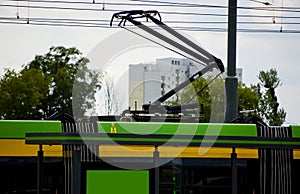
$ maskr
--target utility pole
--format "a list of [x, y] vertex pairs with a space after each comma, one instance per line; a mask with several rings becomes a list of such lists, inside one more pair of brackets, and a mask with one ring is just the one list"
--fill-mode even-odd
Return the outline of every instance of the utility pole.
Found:
[[237, 18], [237, 0], [228, 0], [228, 37], [227, 70], [227, 76], [225, 80], [226, 99], [226, 103], [225, 122], [229, 122], [236, 118], [238, 113], [238, 80], [236, 76], [236, 40]]
[[[225, 122], [229, 122], [236, 118], [238, 111], [238, 80], [236, 76], [236, 42], [237, 20], [237, 0], [228, 0], [228, 41], [227, 72], [227, 76], [225, 80], [226, 99], [226, 103]], [[237, 160], [236, 162], [237, 155], [234, 147], [231, 156], [231, 167], [232, 173], [231, 177], [232, 189], [232, 194], [237, 194]]]

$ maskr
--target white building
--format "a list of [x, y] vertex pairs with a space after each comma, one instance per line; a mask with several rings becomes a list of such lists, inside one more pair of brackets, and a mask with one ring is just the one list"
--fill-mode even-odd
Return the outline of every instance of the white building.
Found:
[[[175, 88], [179, 84], [186, 80], [190, 76], [199, 71], [199, 67], [196, 66], [190, 59], [174, 58], [160, 58], [162, 59], [157, 59], [155, 63], [151, 63], [129, 64], [129, 106], [133, 109], [137, 108], [139, 110], [141, 109], [143, 104], [146, 104], [154, 101], [163, 95], [171, 89]], [[238, 80], [241, 81], [242, 79], [242, 69], [238, 68], [237, 72]], [[177, 101], [176, 96], [171, 97], [173, 98], [167, 99], [173, 101]], [[225, 74], [224, 72], [224, 77], [226, 77]]]
[[[148, 63], [134, 64], [129, 65], [129, 106], [134, 109], [137, 104], [137, 109], [140, 109], [143, 104], [151, 102], [163, 95], [169, 90], [175, 88], [179, 84], [185, 80], [191, 75], [196, 72], [198, 68], [194, 64], [191, 60], [187, 59], [175, 58], [164, 58], [160, 59], [157, 59], [155, 64]], [[168, 100], [176, 100], [176, 96], [173, 97]]]

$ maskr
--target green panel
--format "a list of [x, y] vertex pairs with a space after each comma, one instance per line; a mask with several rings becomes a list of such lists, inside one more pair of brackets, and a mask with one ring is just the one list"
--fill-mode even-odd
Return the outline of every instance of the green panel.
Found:
[[295, 126], [297, 125], [293, 125], [291, 126], [292, 130], [292, 137], [297, 138], [299, 138], [300, 136], [300, 126], [299, 125]]
[[20, 138], [25, 139], [25, 133], [32, 132], [62, 132], [61, 122], [59, 121], [39, 121], [19, 120], [0, 120], [0, 138], [4, 139], [7, 138]]
[[196, 124], [198, 123], [168, 123], [146, 122], [98, 122], [98, 128], [99, 132], [110, 133], [110, 130], [113, 123], [116, 128], [118, 133], [133, 134], [167, 134], [171, 135], [175, 134], [182, 135], [206, 135], [219, 136], [217, 135], [224, 136], [250, 136], [257, 137], [257, 132], [255, 124], [220, 124], [202, 123]]
[[149, 172], [144, 170], [143, 171], [123, 170], [87, 170], [87, 184], [86, 193], [89, 194], [149, 194]]

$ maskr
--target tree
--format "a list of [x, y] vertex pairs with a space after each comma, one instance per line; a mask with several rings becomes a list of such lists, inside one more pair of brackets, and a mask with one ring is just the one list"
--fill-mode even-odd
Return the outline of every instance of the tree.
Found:
[[[198, 103], [203, 104], [204, 110], [204, 122], [224, 122], [224, 115], [225, 109], [224, 102], [225, 92], [224, 83], [225, 85], [224, 79], [220, 78], [215, 79], [210, 85], [209, 87], [203, 88], [207, 83], [206, 79], [200, 77], [182, 92], [181, 97], [181, 103], [187, 101], [187, 99], [190, 99], [192, 94], [195, 94], [195, 90], [196, 91]], [[238, 111], [249, 110], [253, 110], [258, 111], [258, 102], [259, 98], [256, 92], [256, 87], [252, 86], [249, 87], [242, 83], [238, 83]]]
[[225, 80], [221, 78], [218, 78], [211, 84], [210, 89], [211, 105], [210, 122], [213, 122], [220, 123], [224, 122], [225, 112], [225, 105], [224, 107], [225, 101], [225, 97], [224, 99], [225, 93]]
[[[88, 110], [94, 108], [95, 96], [96, 91], [100, 89], [101, 85], [101, 73], [87, 68], [89, 60], [81, 55], [83, 54], [77, 48], [67, 48], [60, 46], [58, 47], [51, 47], [49, 52], [43, 55], [38, 55], [28, 64], [24, 66], [20, 73], [16, 73], [15, 71], [7, 71], [3, 78], [1, 79], [0, 84], [1, 89], [0, 94], [12, 92], [16, 92], [16, 95], [9, 98], [12, 102], [20, 100], [20, 104], [15, 104], [14, 108], [5, 106], [10, 102], [7, 98], [1, 97], [0, 108], [5, 110], [5, 113], [1, 113], [1, 117], [5, 119], [13, 118], [20, 119], [46, 119], [58, 110], [62, 110], [66, 113], [73, 115], [72, 109], [75, 108], [80, 115], [84, 115]], [[36, 94], [32, 100], [33, 94]], [[14, 115], [12, 117], [7, 115]]]
[[[197, 103], [200, 105], [202, 104], [204, 109], [204, 122], [208, 122], [210, 118], [211, 109], [210, 102], [211, 101], [209, 91], [210, 91], [208, 87], [205, 87], [206, 84], [207, 86], [207, 81], [203, 77], [199, 77], [199, 78], [185, 88], [183, 90], [181, 94], [180, 93], [179, 102], [180, 104]], [[201, 111], [201, 107], [199, 105], [199, 111]]]
[[286, 113], [283, 108], [279, 109], [279, 105], [277, 97], [275, 93], [275, 89], [279, 86], [281, 85], [281, 81], [276, 70], [272, 68], [268, 71], [260, 71], [258, 77], [258, 78], [260, 82], [256, 87], [257, 93], [259, 97], [259, 109], [260, 117], [267, 121], [269, 125], [274, 126], [278, 126], [282, 125], [285, 120], [286, 116]]
[[252, 85], [250, 85], [250, 87], [247, 86], [243, 83], [239, 83], [238, 86], [238, 110], [239, 112], [244, 111], [252, 111], [255, 113], [250, 113], [254, 115], [254, 116], [258, 116], [257, 111], [258, 113], [258, 108], [259, 96], [258, 96], [256, 91], [256, 87]]
[[[180, 103], [182, 104], [187, 103], [196, 102], [200, 105], [203, 105], [204, 110], [203, 119], [204, 122], [223, 122], [224, 118], [224, 80], [220, 78], [215, 79], [207, 88], [206, 86], [208, 82], [205, 78], [201, 77], [194, 81], [194, 82], [184, 89], [180, 96]], [[199, 107], [199, 110], [201, 110], [201, 107]]]
[[119, 101], [117, 98], [116, 93], [114, 86], [114, 83], [112, 79], [107, 77], [104, 82], [102, 89], [103, 89], [103, 99], [102, 99], [104, 111], [106, 115], [110, 115], [115, 114], [119, 111], [120, 106]]
[[[279, 108], [279, 105], [277, 97], [275, 94], [275, 89], [282, 84], [275, 69], [272, 69], [268, 71], [260, 71], [258, 77], [260, 83], [256, 85], [250, 85], [249, 87], [242, 83], [238, 83], [238, 111], [252, 110], [255, 112], [251, 114], [260, 118], [272, 126], [278, 126], [282, 125], [285, 120], [286, 114], [283, 108]], [[205, 117], [204, 122], [223, 122], [224, 114], [224, 80], [218, 77], [210, 86], [202, 90], [201, 93], [197, 93], [197, 100], [199, 104], [203, 104], [205, 112], [203, 117]], [[207, 82], [204, 78], [198, 78], [193, 84], [185, 89], [181, 95], [181, 103], [184, 102], [191, 97], [191, 95], [200, 90]]]
[[37, 69], [31, 70], [26, 69], [18, 73], [13, 70], [6, 70], [6, 71], [0, 82], [0, 119], [37, 119], [41, 117], [42, 113], [40, 110], [41, 106], [41, 101], [45, 100], [48, 91], [48, 87], [50, 83], [50, 77], [44, 76], [42, 71]]

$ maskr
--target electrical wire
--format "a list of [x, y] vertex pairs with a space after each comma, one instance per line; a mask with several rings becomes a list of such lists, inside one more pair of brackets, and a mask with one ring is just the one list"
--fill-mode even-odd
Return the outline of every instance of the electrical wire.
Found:
[[[88, 23], [91, 22], [96, 22], [94, 23], [102, 22], [106, 23], [108, 25], [110, 21], [111, 20], [103, 19], [89, 19], [69, 18], [58, 18], [38, 17], [32, 17], [29, 19], [37, 21], [63, 21], [67, 22], [71, 21], [84, 22]], [[173, 24], [201, 24], [206, 25], [210, 24], [219, 25], [223, 24], [226, 25], [227, 23], [227, 21], [190, 21], [172, 20], [165, 20], [164, 23]], [[254, 24], [259, 25], [275, 25], [271, 22], [267, 22], [245, 21], [238, 21], [237, 24], [246, 25]], [[284, 22], [281, 24], [292, 25], [300, 25], [300, 22]], [[0, 17], [0, 20], [16, 20], [16, 18], [14, 17]], [[18, 18], [21, 19], [23, 18]]]
[[[143, 2], [148, 3], [148, 5], [164, 4], [165, 6], [175, 5], [179, 7], [184, 6], [182, 7], [204, 8], [202, 7], [211, 8], [217, 8], [228, 9], [228, 6], [212, 5], [193, 3], [172, 2], [166, 1], [145, 0], [144, 0], [131, 0], [129, 1], [138, 2]], [[300, 12], [297, 10], [300, 10], [300, 7], [294, 7], [276, 6], [271, 6], [265, 7], [267, 6], [261, 7], [256, 7], [258, 6], [252, 7], [242, 6], [238, 6], [237, 9], [249, 9], [265, 11], [273, 11], [273, 9], [278, 9], [277, 11], [287, 11], [295, 12], [293, 11]]]
[[[70, 4], [87, 5], [91, 5], [95, 4], [97, 5], [101, 5], [106, 4], [104, 5], [121, 6], [151, 6], [158, 7], [156, 6], [167, 7], [173, 6], [175, 7], [179, 7], [204, 8], [217, 8], [228, 9], [228, 6], [212, 5], [201, 4], [193, 3], [185, 3], [173, 2], [159, 1], [137, 0], [132, 0], [130, 1], [137, 2], [143, 2], [141, 3], [133, 3], [111, 2], [107, 2], [103, 3], [95, 2], [77, 1], [73, 1], [53, 0], [54, 1], [48, 0], [29, 0], [30, 1], [28, 2], [39, 3], [50, 3], [57, 4], [55, 3], [64, 4]], [[237, 9], [249, 9], [261, 11], [278, 11], [283, 12], [281, 11], [288, 12], [300, 12], [300, 7], [282, 7], [284, 6], [278, 7], [273, 6], [269, 7], [254, 7], [238, 6]], [[28, 1], [28, 0], [9, 0], [12, 1], [18, 1], [16, 2]]]
[[[44, 22], [55, 23], [53, 22], [60, 23], [68, 23], [75, 22], [83, 24], [88, 24], [97, 25], [101, 24], [102, 25], [109, 25], [110, 20], [96, 19], [86, 19], [66, 18], [39, 18], [31, 17], [30, 20], [33, 21], [40, 22]], [[185, 21], [172, 20], [168, 21], [165, 21], [165, 23], [173, 24], [177, 25], [182, 24], [198, 24], [209, 25], [213, 24], [216, 25], [223, 24], [223, 25], [227, 24], [227, 22], [207, 21]], [[250, 25], [254, 24], [259, 25], [275, 25], [271, 22], [237, 22], [238, 24], [245, 25]], [[10, 21], [17, 20], [21, 21], [25, 21], [27, 18], [4, 17], [0, 17], [0, 20], [5, 20]], [[300, 25], [300, 22], [285, 22], [281, 24], [297, 25]], [[180, 27], [189, 28], [195, 28], [195, 26], [182, 26]]]
[[[27, 2], [41, 3], [46, 4], [44, 3], [58, 4], [56, 3], [65, 4], [71, 4], [84, 5], [101, 4], [101, 5], [104, 3], [100, 3], [69, 1], [54, 1], [44, 0], [46, 1], [38, 0], [30, 0]], [[38, 5], [40, 6], [32, 6], [29, 8], [50, 9], [64, 9], [84, 11], [93, 11], [106, 10], [104, 9], [87, 8], [69, 7], [46, 6], [44, 6]], [[181, 4], [175, 3], [170, 3], [166, 5], [164, 4], [144, 4], [124, 3], [118, 3], [108, 2], [104, 4], [115, 6], [152, 6], [156, 7], [159, 6], [163, 6], [168, 7], [173, 5], [179, 7], [177, 6]], [[275, 7], [270, 8], [254, 7], [238, 7], [238, 9], [251, 9], [265, 11], [270, 11], [275, 12], [273, 11], [288, 12], [299, 12], [300, 14], [300, 10], [291, 10], [287, 8], [279, 7], [276, 10]], [[227, 10], [227, 6], [202, 5], [200, 4], [187, 4], [194, 8], [200, 7], [219, 8], [226, 8]], [[199, 15], [199, 13], [188, 13], [182, 12], [184, 13], [176, 12], [166, 12], [166, 14], [186, 14]], [[9, 0], [12, 1], [28, 1], [26, 0]], [[219, 16], [227, 16], [227, 14], [222, 14]], [[10, 6], [6, 4], [2, 4], [2, 6]], [[240, 15], [240, 17], [248, 17], [250, 16], [246, 16]], [[113, 11], [119, 11], [117, 10], [110, 10]], [[15, 6], [16, 5], [11, 5], [11, 6]], [[156, 1], [154, 2], [158, 2], [160, 1]], [[295, 8], [293, 9], [297, 9], [299, 8]], [[214, 15], [218, 15], [220, 14], [216, 14]]]
[[[110, 20], [104, 19], [89, 19], [69, 18], [58, 18], [38, 17], [32, 17], [29, 19], [36, 21], [63, 21], [67, 22], [74, 21], [84, 23], [84, 22], [87, 23], [93, 22], [97, 23], [99, 22], [103, 22], [107, 25], [109, 24]], [[211, 24], [218, 25], [222, 24], [226, 25], [228, 23], [225, 21], [189, 21], [171, 20], [166, 20], [163, 22], [170, 24], [201, 24], [206, 25]], [[238, 21], [237, 24], [246, 25], [254, 24], [259, 25], [275, 25], [271, 22], [259, 22], [251, 21]], [[292, 25], [300, 25], [300, 22], [284, 22], [281, 24]], [[0, 20], [15, 20], [17, 19], [14, 17], [0, 17]], [[23, 19], [21, 18], [16, 18], [18, 19]]]
[[[144, 2], [142, 3], [132, 3], [98, 2], [75, 1], [53, 0], [8, 0], [12, 2], [16, 2], [16, 4], [0, 4], [0, 7], [16, 8], [19, 14], [19, 8], [28, 9], [27, 24], [29, 21], [29, 9], [54, 10], [83, 11], [88, 11], [113, 13], [122, 11], [125, 9], [104, 9], [104, 5], [117, 6], [123, 6], [134, 5], [138, 6], [143, 5], [152, 6], [158, 4], [162, 6], [172, 5], [175, 7], [186, 6], [195, 7], [195, 5], [199, 5], [200, 7], [211, 8], [228, 8], [227, 6], [194, 4], [189, 3], [171, 2], [164, 1], [134, 0], [130, 0], [133, 2]], [[173, 24], [172, 28], [179, 30], [190, 31], [226, 32], [227, 32], [226, 24], [227, 14], [217, 13], [203, 13], [180, 11], [160, 11], [160, 13], [165, 15], [188, 16], [209, 16], [210, 21], [195, 21], [195, 18], [191, 18], [190, 21], [182, 20], [167, 20], [163, 22]], [[35, 18], [30, 18], [30, 22], [34, 22], [34, 25], [77, 27], [91, 27], [108, 28], [109, 20], [65, 18], [37, 17]], [[245, 14], [238, 14], [237, 17], [241, 19], [264, 19], [272, 17], [275, 23], [275, 18], [281, 18], [281, 25], [299, 25], [300, 22], [294, 21], [290, 22], [289, 19], [300, 19], [300, 16], [290, 15], [283, 15], [284, 9], [291, 9], [291, 11], [300, 11], [298, 7], [291, 8], [282, 6], [281, 7], [282, 13], [277, 15]], [[247, 20], [245, 21], [241, 20], [236, 23], [243, 26], [246, 28], [240, 28], [236, 31], [241, 32], [271, 33], [279, 31], [276, 29], [265, 29], [253, 28], [253, 25], [262, 25], [269, 26], [274, 25], [272, 22]], [[17, 16], [18, 21], [13, 20], [13, 18], [5, 17], [0, 17], [1, 23], [6, 24], [16, 24], [23, 23], [25, 20]], [[299, 30], [285, 29], [282, 33], [299, 33]], [[85, 7], [65, 6], [65, 5], [89, 5], [89, 7]], [[92, 4], [103, 5], [103, 8], [91, 7]], [[199, 27], [197, 24], [206, 25], [212, 25], [215, 27]], [[214, 18], [224, 18], [224, 21], [219, 21], [211, 20]], [[182, 24], [195, 24], [194, 26], [180, 25]], [[21, 5], [20, 2], [28, 3], [26, 5]], [[49, 6], [50, 3], [56, 6]], [[221, 27], [217, 27], [215, 26], [224, 25]], [[65, 4], [63, 6], [56, 4]], [[242, 7], [245, 8], [252, 8], [250, 7]], [[253, 8], [257, 9], [259, 8], [255, 7]], [[251, 26], [247, 28], [250, 24]]]
[[[147, 3], [130, 3], [112, 2], [107, 2], [103, 3], [97, 2], [76, 1], [71, 1], [53, 0], [55, 1], [47, 0], [30, 0], [30, 2], [36, 3], [40, 3], [47, 4], [45, 3], [62, 4], [70, 4], [87, 5], [102, 5], [121, 6], [149, 6], [149, 4]], [[151, 6], [155, 6], [166, 7], [166, 5], [160, 4], [151, 4]], [[21, 2], [24, 1], [28, 1], [26, 0], [9, 0], [12, 1], [17, 1]], [[177, 5], [172, 5], [175, 6]], [[172, 6], [171, 4], [170, 6]]]
[[[24, 8], [39, 9], [58, 10], [62, 10], [81, 11], [94, 11], [101, 12], [99, 11], [118, 12], [123, 11], [125, 10], [119, 9], [112, 9], [92, 8], [85, 8], [60, 6], [52, 6], [32, 5], [19, 5], [18, 8]], [[180, 11], [162, 11], [159, 13], [170, 15], [177, 15], [204, 16], [210, 16], [225, 17], [229, 16], [227, 14], [205, 13], [192, 12]], [[248, 14], [240, 14], [236, 16], [242, 18], [262, 18], [271, 17], [268, 15]], [[278, 15], [277, 17], [288, 19], [299, 19], [300, 17], [300, 16], [282, 16]], [[0, 7], [11, 7], [15, 8], [18, 6], [11, 4], [0, 4]], [[114, 4], [112, 5], [116, 5], [118, 4]], [[300, 12], [300, 9], [299, 11], [296, 12]]]
[[[111, 12], [117, 12], [122, 11], [124, 10], [116, 9], [108, 9], [102, 10], [104, 9], [90, 8], [86, 8], [72, 7], [68, 7], [50, 6], [40, 6], [32, 5], [28, 6], [24, 5], [20, 5], [17, 7], [22, 8], [38, 9], [45, 10], [62, 10], [79, 11], [93, 11], [102, 12], [100, 11], [106, 12], [104, 11]], [[0, 4], [0, 7], [9, 7], [16, 8], [16, 5], [8, 4]]]
[[[26, 18], [22, 19], [21, 17], [19, 20], [15, 19], [16, 20], [7, 20], [7, 21], [0, 19], [0, 23], [3, 24], [26, 24], [31, 25], [48, 26], [69, 27], [89, 27], [87, 28], [95, 27], [100, 29], [103, 28], [119, 28], [115, 26], [111, 27], [106, 23], [89, 23], [75, 22], [77, 21], [71, 22], [63, 22], [47, 21], [35, 21], [35, 20], [31, 18], [30, 23], [26, 23]], [[190, 27], [174, 26], [173, 29], [182, 31], [203, 32], [227, 32], [227, 28], [219, 28], [199, 27]], [[236, 30], [238, 31], [236, 32], [249, 33], [276, 33], [280, 32], [279, 30], [261, 29], [253, 29], [241, 28]], [[280, 33], [299, 34], [300, 30], [284, 30]], [[130, 27], [128, 28], [133, 27], [135, 26], [129, 26]]]
[[30, 19], [30, 23], [27, 23], [27, 19], [26, 22], [11, 21], [0, 21], [1, 24], [7, 24], [30, 25], [44, 26], [55, 27], [81, 27], [90, 28], [94, 27], [99, 29], [104, 28], [118, 28], [116, 27], [110, 27], [109, 25], [93, 24], [89, 24], [71, 23], [60, 23], [42, 22], [35, 22], [31, 20]]

